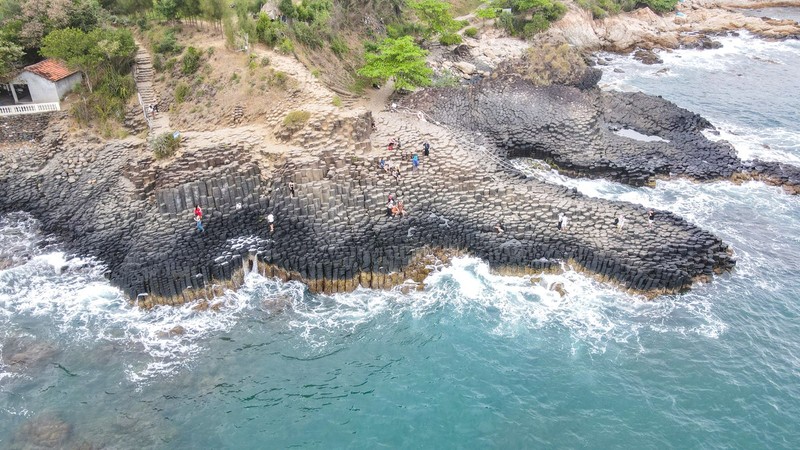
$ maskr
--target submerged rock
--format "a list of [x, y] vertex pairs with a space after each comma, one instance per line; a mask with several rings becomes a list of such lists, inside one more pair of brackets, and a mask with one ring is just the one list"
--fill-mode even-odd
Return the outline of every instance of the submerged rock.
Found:
[[54, 414], [46, 414], [34, 418], [23, 423], [20, 427], [15, 436], [14, 442], [25, 448], [61, 448], [69, 440], [72, 429], [71, 425], [64, 421]]

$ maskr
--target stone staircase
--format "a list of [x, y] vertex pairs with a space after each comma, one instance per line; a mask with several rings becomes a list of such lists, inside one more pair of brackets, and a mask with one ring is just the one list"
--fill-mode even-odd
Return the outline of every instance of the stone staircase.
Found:
[[[154, 87], [154, 70], [151, 57], [141, 44], [137, 42], [138, 50], [135, 58], [134, 73], [134, 77], [142, 108], [142, 114], [145, 115], [150, 129], [149, 135], [151, 138], [159, 135], [165, 132], [171, 131], [168, 115], [164, 110], [166, 105], [159, 105], [159, 99]], [[162, 111], [156, 113], [155, 118], [147, 116], [147, 110], [149, 105], [158, 105]]]

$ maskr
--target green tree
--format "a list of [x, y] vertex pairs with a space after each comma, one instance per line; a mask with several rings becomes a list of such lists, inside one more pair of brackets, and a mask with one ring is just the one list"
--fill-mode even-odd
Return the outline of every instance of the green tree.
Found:
[[180, 5], [177, 0], [155, 0], [153, 7], [154, 12], [161, 16], [166, 20], [173, 21], [177, 19]]
[[0, 80], [5, 80], [8, 76], [12, 74], [17, 62], [21, 59], [24, 53], [23, 48], [13, 42], [2, 37], [0, 37]]
[[66, 28], [52, 32], [43, 39], [40, 51], [42, 56], [64, 60], [70, 67], [83, 71], [86, 76], [87, 85], [91, 93], [94, 84], [109, 72], [124, 72], [129, 70], [136, 47], [135, 43], [131, 34], [128, 30], [120, 29], [103, 29], [99, 28], [87, 33], [75, 28]]
[[414, 43], [412, 37], [407, 36], [396, 39], [385, 38], [379, 45], [376, 52], [369, 52], [365, 53], [366, 64], [357, 72], [363, 76], [383, 81], [393, 78], [395, 82], [395, 89], [405, 89], [410, 90], [416, 87], [427, 86], [431, 83], [432, 70], [427, 66], [425, 59], [427, 52]]
[[200, 4], [202, 15], [205, 19], [214, 23], [218, 26], [221, 22], [224, 16], [225, 10], [225, 0], [201, 0]]
[[433, 34], [438, 34], [443, 35], [451, 33], [459, 28], [459, 24], [454, 20], [450, 14], [450, 4], [440, 0], [418, 0], [410, 3], [409, 5], [415, 12], [418, 18], [427, 25], [426, 39]]

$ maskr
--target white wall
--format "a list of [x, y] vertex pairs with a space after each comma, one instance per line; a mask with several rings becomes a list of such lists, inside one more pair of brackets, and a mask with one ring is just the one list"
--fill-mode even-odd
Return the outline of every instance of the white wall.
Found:
[[73, 87], [81, 82], [82, 78], [81, 74], [82, 73], [78, 72], [56, 82], [56, 86], [59, 98], [62, 99]]
[[59, 95], [55, 83], [30, 72], [23, 72], [14, 80], [14, 84], [27, 83], [33, 103], [59, 102]]

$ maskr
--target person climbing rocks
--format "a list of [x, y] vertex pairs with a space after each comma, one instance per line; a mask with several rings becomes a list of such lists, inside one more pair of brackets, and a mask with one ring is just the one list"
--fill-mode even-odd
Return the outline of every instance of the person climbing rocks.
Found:
[[155, 117], [155, 113], [153, 105], [152, 104], [147, 106], [147, 115], [152, 119], [156, 118]]
[[398, 214], [401, 216], [405, 216], [406, 213], [403, 201], [401, 200], [399, 200], [397, 204]]
[[269, 213], [267, 217], [267, 221], [269, 226], [269, 229], [271, 234], [274, 233], [274, 224], [275, 218], [273, 214], [271, 213]]
[[415, 153], [412, 157], [411, 161], [412, 163], [412, 171], [417, 171], [419, 168], [419, 158], [417, 154]]
[[204, 228], [202, 222], [202, 215], [195, 215], [195, 217], [194, 219], [196, 223], [196, 230], [202, 233], [204, 233]]
[[616, 218], [615, 218], [614, 222], [617, 227], [617, 230], [620, 231], [622, 230], [624, 225], [626, 221], [625, 216], [621, 214]]
[[290, 194], [293, 198], [295, 195], [295, 183], [292, 181], [291, 180], [288, 184], [289, 192], [290, 190]]
[[648, 212], [648, 228], [652, 228], [654, 223], [655, 213], [654, 215], [654, 210], [650, 209]]
[[391, 194], [390, 197], [386, 204], [386, 217], [391, 219], [394, 206], [394, 201], [391, 197]]
[[401, 175], [399, 167], [393, 167], [393, 169], [391, 173], [394, 177], [396, 182], [399, 182], [399, 179]]
[[423, 155], [426, 157], [428, 157], [430, 153], [430, 146], [429, 142], [425, 141], [423, 143]]
[[497, 222], [494, 227], [498, 234], [501, 234], [505, 232], [502, 222]]
[[194, 210], [194, 216], [199, 216], [202, 220], [203, 215], [203, 211], [202, 210], [198, 204], [196, 204]]
[[563, 228], [564, 218], [565, 217], [563, 213], [559, 213], [558, 217], [557, 228], [560, 232]]

